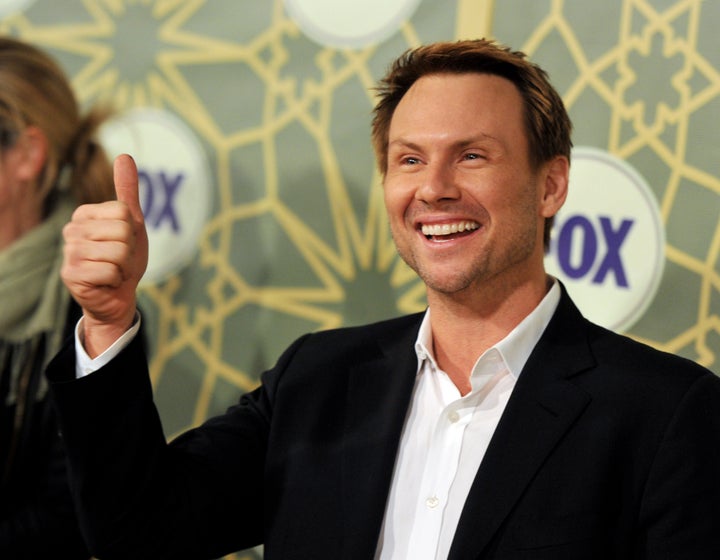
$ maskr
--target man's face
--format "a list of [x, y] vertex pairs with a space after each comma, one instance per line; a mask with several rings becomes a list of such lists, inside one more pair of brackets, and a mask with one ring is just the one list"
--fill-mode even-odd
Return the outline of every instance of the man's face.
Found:
[[387, 171], [384, 183], [385, 202], [395, 243], [402, 258], [419, 274], [430, 290], [447, 294], [457, 293], [472, 287], [489, 289], [493, 286], [516, 285], [542, 273], [543, 259], [542, 233], [545, 217], [556, 211], [544, 203], [545, 165], [535, 172], [530, 167], [521, 95], [511, 81], [494, 75], [469, 73], [431, 75], [420, 78], [400, 101], [390, 122]]

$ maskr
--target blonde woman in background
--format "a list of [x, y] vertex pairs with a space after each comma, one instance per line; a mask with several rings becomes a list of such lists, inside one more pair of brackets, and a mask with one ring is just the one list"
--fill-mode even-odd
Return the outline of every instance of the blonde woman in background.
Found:
[[0, 559], [42, 558], [69, 559], [89, 557], [76, 522], [66, 478], [65, 464], [52, 407], [48, 401], [43, 369], [79, 318], [79, 309], [60, 281], [59, 270], [62, 259], [62, 228], [78, 204], [114, 199], [111, 165], [93, 135], [108, 113], [96, 109], [82, 116], [68, 80], [56, 62], [38, 48], [11, 38], [0, 38], [0, 405]]

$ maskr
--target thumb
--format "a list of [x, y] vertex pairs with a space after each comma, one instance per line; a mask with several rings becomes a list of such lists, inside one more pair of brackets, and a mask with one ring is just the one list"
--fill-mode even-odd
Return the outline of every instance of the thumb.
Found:
[[139, 184], [137, 167], [133, 158], [127, 154], [121, 154], [114, 160], [114, 181], [117, 200], [126, 203], [134, 219], [143, 223], [143, 215], [139, 199]]

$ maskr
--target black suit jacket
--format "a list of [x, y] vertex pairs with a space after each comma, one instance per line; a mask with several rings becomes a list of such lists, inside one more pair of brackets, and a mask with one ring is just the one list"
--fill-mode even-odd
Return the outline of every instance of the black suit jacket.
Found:
[[[100, 372], [71, 382], [75, 355], [69, 347], [51, 364], [49, 371], [72, 467], [75, 495], [80, 505], [84, 533], [99, 558], [212, 558], [264, 542], [266, 559], [372, 559], [380, 531], [399, 441], [418, 366], [413, 347], [422, 315], [414, 315], [367, 326], [310, 334], [296, 341], [263, 376], [261, 388], [243, 397], [236, 407], [165, 445], [141, 349], [133, 343]], [[450, 559], [720, 559], [720, 378], [695, 363], [651, 349], [585, 321], [564, 291], [560, 305], [520, 376], [468, 495], [450, 553]]]

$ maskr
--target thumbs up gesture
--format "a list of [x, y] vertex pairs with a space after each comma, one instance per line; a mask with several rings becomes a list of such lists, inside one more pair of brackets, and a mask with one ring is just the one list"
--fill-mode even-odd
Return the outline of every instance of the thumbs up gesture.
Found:
[[61, 271], [62, 278], [71, 294], [83, 309], [84, 349], [92, 359], [104, 351], [133, 324], [136, 308], [136, 288], [145, 271], [148, 261], [148, 240], [139, 199], [139, 189], [137, 168], [133, 159], [127, 155], [121, 155], [114, 161], [114, 181], [117, 200], [80, 206], [74, 213], [71, 220], [64, 228], [64, 261]]

